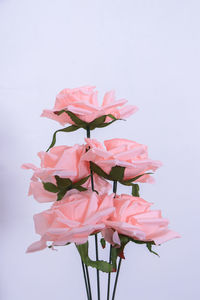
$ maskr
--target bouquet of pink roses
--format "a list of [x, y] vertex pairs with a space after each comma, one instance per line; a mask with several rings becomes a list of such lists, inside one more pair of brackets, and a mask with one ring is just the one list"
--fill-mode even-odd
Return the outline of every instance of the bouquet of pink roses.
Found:
[[[151, 210], [151, 204], [140, 197], [139, 192], [139, 183], [153, 182], [152, 172], [161, 166], [161, 162], [152, 160], [148, 156], [148, 152], [146, 146], [130, 140], [116, 138], [104, 141], [104, 145], [94, 139], [90, 139], [90, 133], [96, 128], [103, 128], [117, 121], [128, 117], [138, 109], [134, 106], [126, 105], [126, 99], [116, 101], [113, 91], [106, 93], [101, 106], [98, 105], [97, 94], [94, 87], [83, 87], [74, 89], [65, 89], [57, 95], [53, 110], [44, 110], [42, 116], [58, 121], [62, 126], [69, 122], [70, 126], [58, 130], [54, 133], [51, 145], [46, 152], [42, 151], [38, 153], [41, 163], [40, 167], [30, 164], [23, 164], [23, 168], [33, 170], [29, 192], [38, 202], [53, 202], [52, 206], [47, 210], [35, 215], [34, 218], [36, 233], [41, 236], [40, 240], [29, 246], [26, 252], [32, 252], [54, 247], [68, 245], [74, 242], [80, 255], [88, 300], [92, 300], [92, 292], [88, 267], [97, 268], [97, 295], [100, 300], [100, 280], [99, 271], [108, 273], [107, 300], [110, 300], [110, 290], [111, 272], [116, 273], [112, 296], [112, 300], [114, 300], [121, 263], [124, 258], [124, 248], [130, 242], [138, 244], [145, 244], [148, 250], [157, 255], [152, 249], [152, 245], [159, 245], [169, 240], [180, 236], [168, 228], [168, 221], [162, 217], [160, 210]], [[55, 146], [57, 132], [72, 132], [80, 128], [86, 129], [85, 145], [76, 144], [72, 147], [68, 146]], [[110, 246], [110, 253], [108, 262], [99, 259], [99, 240], [102, 248], [105, 248], [107, 242]], [[89, 236], [94, 236], [96, 251], [96, 260], [92, 260], [89, 256], [89, 245], [88, 240]], [[117, 183], [131, 187], [132, 194], [117, 194]], [[112, 192], [110, 192], [112, 182]]]

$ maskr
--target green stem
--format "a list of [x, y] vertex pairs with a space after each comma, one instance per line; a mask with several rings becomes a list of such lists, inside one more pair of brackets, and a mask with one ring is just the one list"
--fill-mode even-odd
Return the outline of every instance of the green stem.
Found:
[[117, 286], [119, 274], [120, 269], [121, 265], [122, 259], [120, 258], [118, 266], [115, 280], [114, 287], [113, 291], [112, 300], [114, 300]]

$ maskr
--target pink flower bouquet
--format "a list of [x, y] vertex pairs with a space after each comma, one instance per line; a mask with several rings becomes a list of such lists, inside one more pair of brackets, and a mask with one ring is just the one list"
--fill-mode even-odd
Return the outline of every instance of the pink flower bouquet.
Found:
[[[87, 299], [92, 300], [93, 295], [90, 283], [90, 273], [88, 267], [96, 268], [97, 276], [97, 298], [101, 300], [100, 279], [100, 271], [108, 273], [107, 300], [111, 299], [110, 283], [112, 272], [114, 275], [114, 287], [112, 293], [112, 300], [114, 300], [121, 263], [125, 258], [124, 251], [127, 244], [132, 243], [140, 245], [146, 245], [148, 252], [158, 255], [151, 247], [161, 244], [171, 239], [179, 237], [177, 233], [168, 228], [168, 220], [162, 217], [160, 210], [152, 210], [150, 203], [140, 197], [139, 192], [139, 183], [153, 183], [152, 174], [161, 166], [161, 162], [149, 159], [147, 147], [134, 141], [117, 138], [105, 141], [103, 146], [99, 141], [90, 138], [90, 132], [96, 128], [103, 128], [110, 125], [116, 121], [128, 117], [138, 110], [135, 106], [125, 105], [127, 101], [123, 99], [115, 101], [114, 91], [106, 93], [101, 106], [98, 105], [97, 92], [94, 87], [89, 86], [73, 89], [65, 89], [58, 94], [53, 109], [43, 111], [42, 116], [58, 121], [61, 125], [70, 124], [70, 126], [57, 130], [54, 134], [51, 144], [46, 152], [42, 151], [38, 153], [41, 163], [39, 167], [29, 163], [23, 165], [23, 169], [32, 169], [33, 173], [30, 184], [29, 193], [39, 202], [53, 202], [50, 208], [34, 216], [34, 220], [36, 233], [40, 235], [40, 239], [29, 246], [26, 252], [33, 252], [49, 248], [54, 249], [55, 247], [68, 245], [74, 243], [80, 255], [85, 284]], [[77, 144], [72, 147], [66, 145], [60, 146], [55, 146], [57, 132], [72, 132], [80, 128], [86, 129], [86, 137], [84, 146]], [[88, 255], [89, 243], [89, 236], [94, 236], [96, 252], [96, 259], [92, 260]], [[110, 252], [108, 261], [99, 260], [99, 247], [105, 248], [109, 245]], [[118, 183], [132, 188], [132, 194], [117, 194], [117, 188]]]

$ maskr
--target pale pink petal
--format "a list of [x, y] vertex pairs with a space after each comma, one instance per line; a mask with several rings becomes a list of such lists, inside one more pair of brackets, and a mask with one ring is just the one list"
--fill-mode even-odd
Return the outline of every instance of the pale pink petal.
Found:
[[139, 155], [140, 155], [146, 151], [146, 146], [142, 145], [139, 146], [134, 148], [134, 149], [120, 153], [115, 154], [115, 157], [120, 160], [131, 160]]
[[121, 243], [121, 242], [117, 231], [116, 230], [113, 234], [113, 241], [115, 245], [119, 245], [120, 247]]
[[107, 105], [104, 105], [103, 107], [104, 111], [109, 110], [115, 108], [119, 106], [123, 106], [126, 102], [127, 104], [127, 100], [125, 99], [120, 99], [122, 100], [118, 100], [111, 103]]
[[130, 105], [128, 105], [126, 106], [122, 108], [121, 107], [119, 111], [120, 113], [120, 118], [122, 119], [130, 117], [131, 115], [138, 111], [138, 107]]
[[29, 191], [29, 195], [33, 195], [34, 199], [41, 203], [48, 202], [56, 201], [57, 197], [57, 194], [46, 191], [43, 187], [43, 184], [40, 182], [31, 182], [30, 185]]
[[74, 124], [74, 123], [69, 116], [65, 113], [63, 113], [60, 115], [59, 116], [54, 113], [54, 111], [48, 110], [43, 110], [43, 114], [42, 112], [41, 117], [45, 117], [49, 118], [58, 122], [62, 125], [64, 125], [68, 123], [70, 124]]
[[[142, 198], [130, 196], [130, 195], [123, 194], [119, 196], [118, 195], [114, 198], [114, 202], [115, 212], [111, 215], [109, 219], [104, 221], [106, 227], [116, 231], [120, 234], [126, 235], [138, 240], [145, 241], [154, 241], [157, 245], [171, 239], [178, 237], [180, 237], [177, 233], [168, 229], [168, 220], [162, 217], [160, 210], [150, 210], [151, 203], [149, 203]], [[110, 229], [108, 232], [104, 229], [103, 234], [108, 235], [108, 239], [110, 239]]]
[[113, 236], [114, 230], [110, 228], [106, 228], [108, 227], [104, 228], [101, 232], [102, 235], [105, 240], [106, 241], [114, 246], [113, 240]]
[[106, 93], [105, 94], [103, 100], [102, 107], [104, 107], [115, 101], [115, 91], [113, 90], [111, 91], [110, 91]]
[[30, 163], [25, 163], [27, 164], [24, 164], [20, 167], [23, 169], [30, 169], [35, 170], [38, 168], [36, 166]]
[[159, 234], [149, 237], [149, 238], [153, 239], [156, 245], [158, 245], [168, 241], [175, 238], [180, 238], [181, 236], [177, 233], [171, 230], [167, 230], [161, 233], [161, 231]]
[[46, 241], [42, 239], [33, 243], [27, 248], [26, 253], [30, 253], [45, 249], [47, 247], [46, 242]]
[[134, 147], [136, 145], [140, 145], [135, 142], [127, 139], [117, 138], [113, 138], [115, 139], [112, 139], [104, 141], [104, 144], [107, 150], [109, 151], [118, 147], [122, 145], [124, 145]]
[[41, 235], [45, 234], [45, 233], [49, 228], [52, 224], [54, 220], [54, 212], [50, 210], [48, 210], [38, 214], [35, 214], [33, 218], [34, 218], [35, 228], [36, 233], [37, 233]]
[[[108, 208], [104, 210], [98, 212], [89, 218], [88, 218], [86, 222], [85, 220], [85, 224], [90, 224], [91, 222], [91, 224], [95, 223], [93, 224], [100, 222], [100, 220], [103, 220], [108, 218], [109, 216], [115, 209], [114, 207], [110, 207], [112, 208]], [[107, 218], [104, 218], [105, 217]]]
[[[86, 191], [84, 192], [79, 192], [66, 194], [64, 198], [60, 201], [54, 203], [50, 209], [38, 214], [34, 216], [35, 227], [36, 233], [40, 234], [43, 240], [53, 242], [53, 245], [64, 245], [71, 242], [78, 243], [82, 243], [87, 241], [89, 235], [101, 231], [105, 227], [104, 220], [110, 216], [114, 209], [111, 199], [113, 196], [106, 195], [102, 196], [97, 195], [95, 192]], [[104, 200], [107, 203], [104, 203], [105, 209], [102, 209]]]
[[99, 141], [95, 139], [85, 138], [85, 141], [90, 148], [96, 148], [101, 149], [105, 151], [104, 147], [103, 146]]
[[111, 189], [112, 185], [107, 181], [103, 178], [99, 176], [96, 174], [95, 173], [93, 177], [94, 181], [94, 188], [98, 191], [100, 195], [103, 194], [108, 193]]

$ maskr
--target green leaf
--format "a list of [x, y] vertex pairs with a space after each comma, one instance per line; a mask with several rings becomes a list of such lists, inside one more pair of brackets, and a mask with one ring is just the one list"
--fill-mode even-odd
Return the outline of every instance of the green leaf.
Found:
[[108, 262], [99, 260], [100, 261], [94, 261], [89, 258], [88, 253], [88, 240], [85, 244], [77, 245], [76, 246], [78, 250], [82, 260], [87, 266], [90, 266], [99, 270], [103, 272], [109, 273], [114, 271], [113, 268], [114, 267], [110, 264]]
[[55, 177], [57, 184], [57, 186], [61, 189], [66, 187], [66, 188], [70, 186], [71, 184], [72, 186], [72, 181], [68, 178], [62, 178], [57, 175]]
[[86, 191], [88, 189], [81, 186], [75, 186], [77, 187], [72, 187], [73, 190], [73, 188], [76, 189], [81, 192], [82, 191]]
[[83, 184], [89, 179], [91, 175], [90, 175], [86, 177], [85, 177], [74, 183], [73, 182], [73, 187], [79, 186]]
[[131, 238], [130, 237], [130, 241], [131, 241], [137, 244], [146, 244], [147, 242], [146, 241], [138, 240]]
[[59, 116], [67, 111], [63, 109], [64, 110], [58, 111], [56, 111], [53, 113]]
[[75, 124], [76, 125], [85, 129], [87, 128], [88, 123], [84, 121], [79, 118], [73, 113], [70, 111], [65, 111], [65, 113], [67, 113], [71, 119]]
[[121, 119], [117, 119], [114, 115], [110, 114], [107, 115], [107, 116], [114, 120], [123, 120]]
[[129, 185], [127, 184], [137, 180], [141, 177], [145, 175], [154, 174], [151, 172], [147, 172], [149, 173], [144, 173], [134, 177], [127, 180], [122, 181], [121, 183], [125, 185]]
[[116, 119], [117, 120], [113, 120], [109, 122], [100, 124], [101, 125], [96, 126], [97, 128], [101, 128], [106, 127], [110, 125], [114, 122], [118, 120]]
[[123, 180], [124, 175], [125, 167], [117, 166], [114, 167], [113, 166], [109, 174], [110, 179], [115, 181], [119, 181]]
[[99, 166], [94, 163], [95, 162], [90, 161], [90, 167], [93, 172], [102, 177], [106, 179], [109, 179], [109, 175], [100, 168]]
[[86, 177], [81, 179], [77, 182], [73, 183], [70, 178], [62, 178], [57, 175], [55, 177], [57, 185], [57, 186], [49, 182], [45, 183], [44, 181], [43, 184], [43, 185], [46, 190], [50, 192], [57, 193], [57, 201], [61, 201], [67, 192], [68, 191], [72, 189], [76, 189], [79, 191], [85, 191], [88, 189], [81, 186], [83, 184], [89, 179], [90, 175]]
[[139, 185], [137, 184], [132, 184], [132, 196], [139, 197], [140, 196], [139, 193]]
[[145, 244], [148, 250], [152, 253], [158, 256], [160, 256], [157, 253], [152, 250], [152, 245], [155, 245], [154, 241], [147, 241], [137, 240], [128, 236], [122, 235], [120, 233], [119, 237], [121, 242], [121, 247], [117, 249], [118, 253], [119, 256], [120, 252], [124, 250], [124, 248], [129, 241], [130, 243], [130, 241], [135, 243], [136, 244]]
[[57, 184], [57, 193], [58, 191], [57, 197], [57, 201], [61, 201], [67, 192], [68, 191], [72, 189], [77, 189], [79, 191], [85, 191], [88, 189], [81, 186], [81, 184], [83, 184], [87, 181], [90, 176], [90, 175], [84, 178], [83, 178], [77, 182], [73, 183], [70, 178], [62, 178], [57, 175], [55, 177]]
[[120, 120], [124, 120], [122, 119], [118, 119], [111, 114], [110, 114], [106, 115], [106, 116], [111, 118], [112, 120], [113, 121], [103, 123], [98, 125], [97, 128], [101, 128], [106, 127], [110, 125], [114, 122]]
[[120, 248], [117, 248], [117, 255], [124, 259], [125, 258], [124, 255], [124, 249], [125, 247], [128, 243], [130, 241], [130, 237], [123, 235], [120, 234], [119, 236], [120, 240], [120, 244], [121, 244]]
[[121, 180], [123, 181], [118, 181], [123, 185], [128, 186], [132, 186], [134, 184]]
[[159, 257], [160, 257], [159, 254], [152, 250], [152, 244], [155, 244], [151, 242], [147, 242], [146, 245], [148, 250], [152, 253], [158, 256]]
[[100, 241], [101, 245], [103, 249], [106, 247], [106, 242], [104, 238], [101, 238]]
[[52, 183], [48, 182], [42, 182], [44, 189], [48, 191], [53, 193], [57, 193], [59, 190], [57, 186]]
[[123, 235], [120, 234], [119, 236], [121, 244], [121, 245], [125, 246], [130, 240], [130, 237]]
[[48, 149], [45, 151], [47, 152], [55, 145], [56, 141], [56, 134], [59, 132], [71, 132], [75, 131], [79, 129], [80, 128], [74, 125], [71, 125], [71, 126], [55, 131], [55, 133], [53, 135], [52, 142]]
[[89, 129], [92, 130], [104, 123], [106, 118], [106, 115], [102, 115], [104, 116], [101, 116], [97, 118], [88, 124]]
[[58, 192], [57, 197], [57, 201], [58, 201], [62, 200], [66, 193], [67, 193], [68, 189], [66, 188], [64, 189], [62, 189]]
[[70, 111], [64, 110], [59, 111], [55, 112], [55, 114], [60, 115], [63, 113], [67, 113], [71, 119], [79, 128], [81, 127], [85, 129], [86, 129], [86, 127], [88, 123], [87, 123], [79, 118], [73, 113]]

